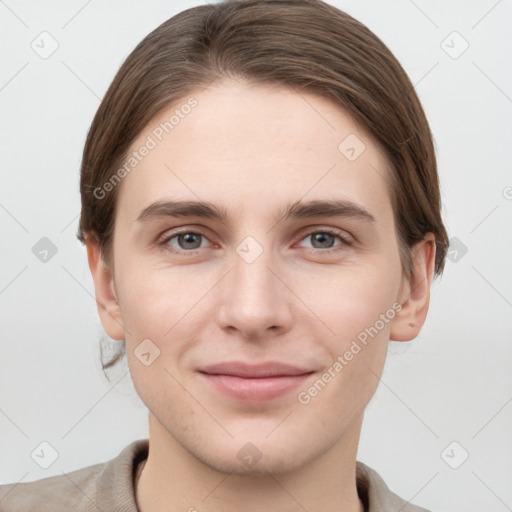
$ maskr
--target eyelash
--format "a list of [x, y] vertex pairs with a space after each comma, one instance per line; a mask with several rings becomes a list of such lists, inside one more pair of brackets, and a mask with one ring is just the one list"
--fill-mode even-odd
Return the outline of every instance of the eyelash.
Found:
[[[310, 236], [319, 233], [332, 235], [340, 239], [342, 243], [338, 246], [331, 248], [322, 249], [316, 248], [305, 248], [309, 252], [315, 252], [329, 253], [337, 251], [343, 245], [348, 246], [352, 245], [352, 241], [339, 230], [332, 228], [327, 228], [323, 229], [319, 229], [313, 230], [305, 234], [301, 239], [301, 241]], [[167, 245], [169, 241], [178, 236], [184, 234], [190, 234], [199, 235], [207, 239], [209, 238], [201, 231], [183, 230], [171, 234], [167, 233], [162, 236], [158, 239], [158, 244], [163, 248], [170, 251], [175, 254], [193, 256], [201, 249], [197, 249], [189, 251], [180, 251], [171, 248]]]

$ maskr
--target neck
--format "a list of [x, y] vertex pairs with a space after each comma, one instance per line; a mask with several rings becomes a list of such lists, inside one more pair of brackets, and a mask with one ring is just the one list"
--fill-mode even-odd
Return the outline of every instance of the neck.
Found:
[[183, 448], [164, 428], [153, 415], [149, 412], [149, 448], [148, 457], [137, 469], [135, 491], [137, 505], [139, 512], [172, 512], [176, 511], [199, 512], [260, 512], [265, 509], [282, 512], [317, 512], [365, 512], [357, 493], [355, 468], [358, 442], [362, 418], [346, 432], [334, 446], [316, 459], [297, 469], [285, 473], [257, 475], [238, 475], [234, 473], [225, 473], [199, 460]]

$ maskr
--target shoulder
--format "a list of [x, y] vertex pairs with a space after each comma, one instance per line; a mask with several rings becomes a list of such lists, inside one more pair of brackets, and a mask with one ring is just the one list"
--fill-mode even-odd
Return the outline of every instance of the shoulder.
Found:
[[96, 484], [98, 476], [104, 467], [105, 463], [90, 466], [60, 475], [53, 476], [30, 482], [22, 482], [4, 485], [0, 485], [0, 511], [5, 512], [28, 512], [33, 511], [56, 512], [73, 511], [77, 510], [84, 511], [93, 510], [96, 493]]
[[98, 510], [122, 510], [128, 512], [136, 511], [133, 481], [134, 472], [137, 465], [140, 461], [147, 457], [148, 449], [148, 439], [142, 439], [129, 444], [114, 458], [105, 462], [72, 471], [30, 482], [22, 482], [0, 485], [0, 512], [98, 512]]
[[356, 464], [357, 486], [360, 497], [365, 504], [367, 512], [431, 512], [428, 510], [412, 504], [391, 491], [386, 484], [380, 475], [373, 469], [359, 461]]

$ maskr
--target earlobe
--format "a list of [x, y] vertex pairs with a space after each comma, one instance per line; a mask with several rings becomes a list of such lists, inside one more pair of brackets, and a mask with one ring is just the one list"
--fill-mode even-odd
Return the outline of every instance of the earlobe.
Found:
[[435, 262], [435, 237], [432, 233], [428, 233], [422, 241], [415, 245], [412, 249], [413, 271], [410, 279], [405, 279], [398, 299], [402, 305], [402, 309], [397, 313], [391, 325], [390, 336], [390, 340], [395, 341], [409, 341], [415, 338], [419, 333], [426, 319], [429, 306], [430, 294], [430, 288], [432, 280]]
[[125, 334], [119, 305], [114, 286], [114, 279], [112, 274], [107, 268], [102, 258], [98, 241], [93, 237], [88, 236], [86, 242], [88, 262], [94, 283], [97, 307], [100, 320], [105, 331], [110, 338], [117, 340], [125, 340]]

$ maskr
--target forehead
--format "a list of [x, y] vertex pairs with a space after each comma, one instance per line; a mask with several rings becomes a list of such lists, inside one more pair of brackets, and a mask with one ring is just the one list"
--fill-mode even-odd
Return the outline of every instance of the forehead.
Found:
[[122, 181], [118, 199], [118, 213], [131, 221], [150, 203], [160, 199], [205, 200], [224, 205], [228, 210], [242, 214], [244, 210], [261, 214], [299, 199], [344, 198], [364, 205], [378, 216], [385, 217], [391, 214], [388, 161], [377, 143], [345, 110], [328, 99], [302, 91], [298, 92], [282, 87], [254, 85], [243, 82], [223, 82], [192, 92], [158, 114], [141, 132], [130, 148], [129, 156], [138, 151], [136, 164]]

